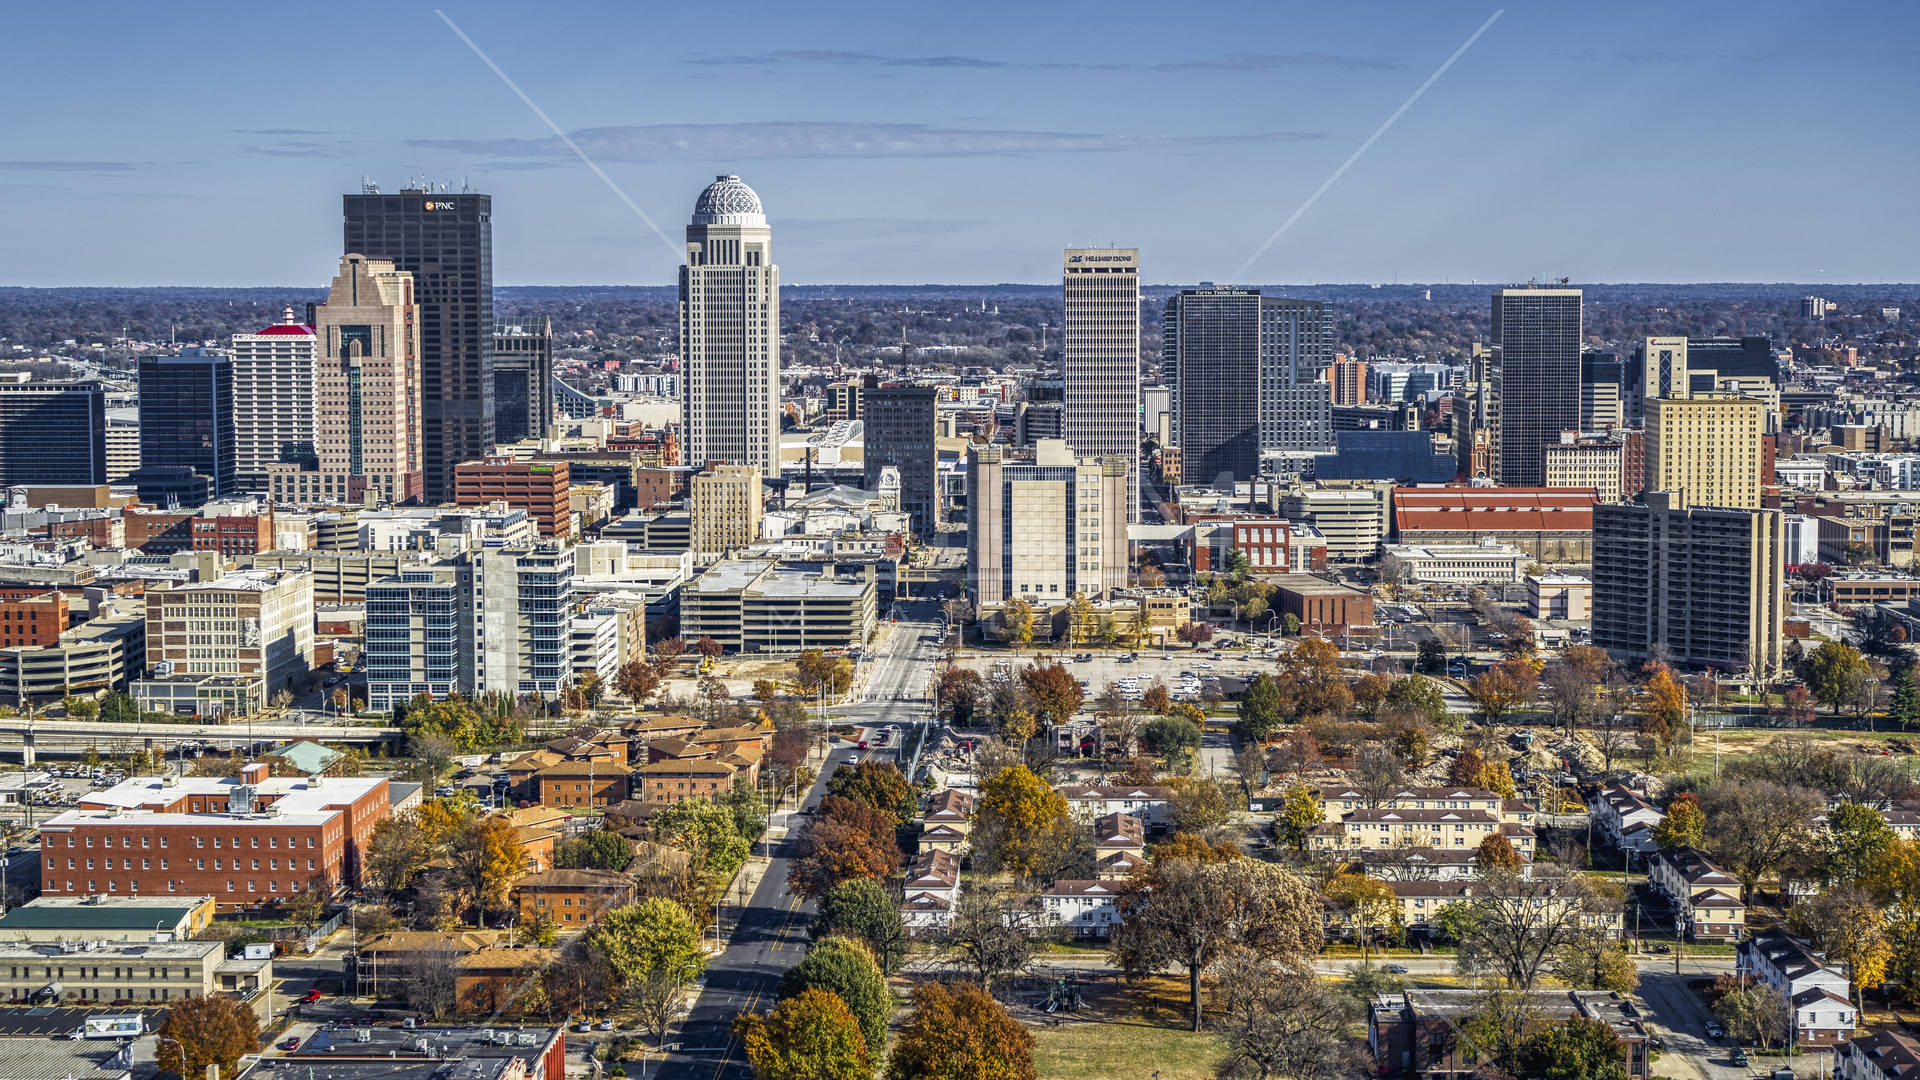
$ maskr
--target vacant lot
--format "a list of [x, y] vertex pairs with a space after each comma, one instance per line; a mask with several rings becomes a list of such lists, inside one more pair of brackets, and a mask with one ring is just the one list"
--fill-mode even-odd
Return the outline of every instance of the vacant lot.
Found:
[[1044, 1014], [1023, 1009], [1016, 1013], [1029, 1023], [1036, 1040], [1035, 1065], [1041, 1080], [1103, 1080], [1120, 1075], [1163, 1080], [1211, 1080], [1223, 1056], [1221, 1040], [1212, 1032], [1196, 1034], [1186, 1030], [1185, 983], [1180, 980], [1160, 978], [1129, 984], [1107, 984], [1086, 988], [1087, 1007], [1051, 1026]]

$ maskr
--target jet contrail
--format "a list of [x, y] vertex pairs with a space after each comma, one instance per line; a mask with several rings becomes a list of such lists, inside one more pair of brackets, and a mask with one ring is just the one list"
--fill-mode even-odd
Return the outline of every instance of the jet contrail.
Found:
[[1253, 264], [1314, 205], [1321, 196], [1443, 75], [1505, 12], [1499, 8], [1415, 90], [1265, 241], [1225, 282], [1240, 281]]
[[506, 86], [663, 242], [677, 261], [684, 253], [602, 168], [535, 103], [443, 10], [433, 9], [435, 13]]

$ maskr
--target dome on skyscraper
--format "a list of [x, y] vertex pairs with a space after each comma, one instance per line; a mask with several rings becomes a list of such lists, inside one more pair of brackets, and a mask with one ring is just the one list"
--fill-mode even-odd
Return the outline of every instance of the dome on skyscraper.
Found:
[[756, 225], [765, 224], [764, 212], [757, 194], [737, 176], [728, 174], [720, 176], [700, 194], [694, 209], [693, 225]]

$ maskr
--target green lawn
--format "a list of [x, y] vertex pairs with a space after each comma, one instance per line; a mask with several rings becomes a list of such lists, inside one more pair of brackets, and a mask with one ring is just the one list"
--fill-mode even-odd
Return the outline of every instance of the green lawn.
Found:
[[1058, 1027], [1035, 1027], [1035, 1066], [1040, 1080], [1106, 1080], [1118, 1076], [1145, 1078], [1158, 1076], [1159, 1080], [1211, 1080], [1224, 1054], [1220, 1038], [1212, 1032], [1199, 1034], [1137, 1020], [1109, 1022], [1068, 1020]]

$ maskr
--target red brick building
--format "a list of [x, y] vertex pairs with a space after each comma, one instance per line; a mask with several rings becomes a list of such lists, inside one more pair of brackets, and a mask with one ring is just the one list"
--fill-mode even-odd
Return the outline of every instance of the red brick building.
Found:
[[28, 597], [0, 597], [0, 648], [20, 646], [41, 647], [55, 644], [68, 625], [69, 612], [66, 598], [60, 591], [48, 591], [38, 596]]
[[1306, 574], [1282, 575], [1271, 579], [1275, 587], [1272, 609], [1279, 615], [1291, 614], [1298, 618], [1305, 632], [1332, 635], [1344, 633], [1354, 627], [1370, 627], [1374, 625], [1373, 597], [1368, 593]]
[[538, 524], [541, 536], [572, 536], [569, 467], [566, 462], [539, 463], [519, 462], [509, 458], [487, 458], [458, 464], [455, 473], [455, 503], [462, 507], [479, 507], [497, 501], [527, 512]]
[[550, 807], [573, 807], [610, 806], [626, 800], [629, 795], [631, 770], [627, 766], [604, 760], [594, 761], [579, 760], [562, 762], [539, 771], [531, 777], [532, 794], [540, 805]]
[[239, 777], [136, 777], [107, 790], [84, 795], [77, 809], [56, 816], [41, 826], [42, 895], [212, 895], [224, 911], [276, 903], [295, 893], [317, 889], [329, 894], [359, 881], [361, 859], [375, 824], [391, 812], [386, 778], [270, 778], [266, 764], [248, 764]]
[[272, 510], [265, 510], [259, 515], [213, 516], [128, 510], [123, 516], [125, 548], [149, 554], [170, 554], [188, 551], [214, 551], [230, 559], [272, 550], [274, 545]]

